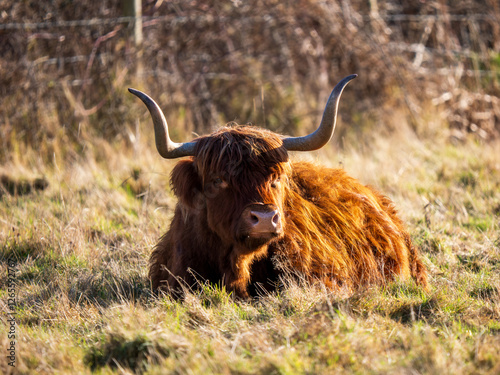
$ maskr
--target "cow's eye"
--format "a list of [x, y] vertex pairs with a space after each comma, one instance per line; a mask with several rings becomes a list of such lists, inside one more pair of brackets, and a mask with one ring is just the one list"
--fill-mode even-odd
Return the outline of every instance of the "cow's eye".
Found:
[[218, 188], [218, 187], [222, 187], [223, 188], [227, 187], [227, 183], [222, 179], [221, 178], [217, 178], [213, 181], [213, 185]]
[[279, 176], [278, 178], [277, 178], [271, 182], [271, 187], [273, 188], [277, 188], [279, 185], [281, 180]]

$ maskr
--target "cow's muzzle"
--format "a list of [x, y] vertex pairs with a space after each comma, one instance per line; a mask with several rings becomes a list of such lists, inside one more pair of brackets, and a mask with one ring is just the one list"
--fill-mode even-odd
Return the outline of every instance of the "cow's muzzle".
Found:
[[258, 203], [249, 205], [243, 210], [240, 221], [240, 226], [239, 230], [240, 238], [251, 247], [261, 246], [273, 239], [281, 235], [283, 231], [282, 226], [281, 216], [276, 206]]
[[249, 231], [249, 235], [274, 234], [272, 233], [279, 234], [281, 231], [281, 222], [280, 215], [277, 209], [274, 205], [252, 204], [243, 211], [242, 219]]

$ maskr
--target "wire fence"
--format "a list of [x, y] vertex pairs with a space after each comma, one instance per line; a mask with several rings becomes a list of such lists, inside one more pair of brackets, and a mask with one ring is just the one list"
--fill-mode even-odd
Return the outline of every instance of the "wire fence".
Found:
[[[117, 17], [113, 18], [98, 18], [75, 20], [68, 20], [45, 22], [8, 23], [0, 24], [0, 30], [32, 32], [50, 29], [90, 28], [98, 26], [119, 26], [130, 28], [137, 22], [137, 17]], [[361, 15], [362, 23], [372, 22], [374, 18], [388, 22], [414, 22], [421, 23], [424, 27], [435, 22], [457, 22], [467, 24], [483, 21], [500, 23], [500, 19], [494, 14], [443, 15], [413, 15], [403, 14], [381, 15], [376, 14], [376, 18], [372, 15]], [[421, 60], [425, 54], [428, 59], [437, 56], [448, 56], [452, 55], [472, 59], [478, 59], [478, 52], [470, 49], [440, 49], [428, 47], [421, 43], [407, 43], [403, 41], [386, 43], [385, 47], [389, 53], [406, 52], [414, 53]], [[216, 20], [212, 15], [191, 17], [166, 15], [158, 17], [146, 16], [140, 17], [144, 29], [159, 24], [168, 24], [173, 27], [191, 22], [202, 24], [217, 22], [226, 24], [232, 20], [224, 16]], [[78, 63], [92, 59], [94, 54], [73, 56], [45, 57], [31, 61], [25, 60], [21, 63], [33, 67], [40, 65], [56, 65]], [[497, 74], [497, 70], [479, 69], [463, 69], [464, 73], [468, 75], [478, 74], [484, 76], [492, 76]], [[58, 38], [58, 35], [34, 33], [27, 38]], [[433, 70], [439, 74], [448, 74], [451, 68], [435, 68], [427, 67], [426, 71]], [[114, 57], [109, 53], [101, 53], [98, 57], [109, 60]], [[248, 20], [258, 18], [258, 16], [248, 18]], [[416, 68], [420, 68], [420, 64], [414, 64]], [[147, 76], [153, 72], [145, 72]]]
[[[77, 20], [69, 20], [53, 21], [33, 23], [29, 22], [23, 23], [8, 23], [0, 24], [0, 30], [39, 30], [53, 28], [71, 28], [75, 27], [112, 26], [122, 24], [131, 24], [137, 21], [137, 17], [130, 17], [102, 18], [97, 18]], [[437, 21], [466, 22], [489, 21], [500, 22], [499, 18], [494, 14], [479, 14], [457, 15], [420, 15], [395, 14], [391, 15], [377, 15], [376, 17], [387, 22], [422, 22]], [[144, 16], [140, 17], [144, 24], [160, 22], [166, 22], [182, 24], [188, 21], [202, 22], [213, 21], [213, 16], [203, 16], [197, 15], [196, 17], [176, 16], [168, 15], [166, 16]], [[361, 15], [364, 22], [369, 22], [375, 16], [369, 15]], [[220, 21], [227, 21], [227, 18], [221, 17]], [[253, 18], [258, 18], [258, 15]]]

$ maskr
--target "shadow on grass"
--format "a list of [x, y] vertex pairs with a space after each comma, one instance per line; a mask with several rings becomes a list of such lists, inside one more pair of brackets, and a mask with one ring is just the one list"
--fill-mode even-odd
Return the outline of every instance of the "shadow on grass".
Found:
[[[140, 262], [136, 266], [129, 261], [105, 262], [99, 262], [97, 266], [92, 266], [87, 259], [71, 254], [64, 256], [60, 254], [45, 242], [29, 239], [22, 239], [12, 236], [0, 249], [0, 261], [4, 262], [13, 258], [16, 262], [16, 281], [17, 305], [20, 323], [32, 326], [48, 321], [53, 314], [52, 310], [58, 306], [60, 300], [67, 301], [72, 308], [84, 305], [91, 305], [99, 309], [105, 308], [116, 303], [129, 303], [145, 305], [149, 304], [155, 297], [152, 291], [149, 280], [143, 272]], [[0, 282], [0, 288], [6, 290], [6, 279], [2, 278]]]
[[122, 276], [114, 274], [108, 270], [103, 270], [98, 274], [90, 274], [85, 276], [79, 277], [70, 284], [68, 294], [70, 301], [77, 303], [83, 300], [102, 307], [106, 307], [118, 302], [129, 302], [142, 304], [146, 304], [156, 298], [153, 292], [148, 278], [137, 273], [130, 274]]
[[32, 239], [24, 240], [26, 239], [20, 240], [14, 236], [11, 236], [5, 243], [1, 245], [0, 250], [0, 261], [4, 261], [8, 259], [14, 260], [18, 263], [25, 261], [29, 257], [36, 258], [43, 254], [47, 251], [47, 244], [37, 240]]
[[8, 194], [14, 196], [28, 195], [29, 194], [45, 190], [49, 185], [48, 181], [44, 178], [37, 178], [32, 180], [24, 179], [17, 179], [10, 177], [6, 175], [0, 175], [0, 197], [5, 194]]
[[484, 300], [494, 301], [499, 299], [500, 295], [500, 292], [497, 287], [490, 285], [486, 285], [484, 286], [479, 286], [474, 288], [469, 292], [469, 296], [473, 298]]
[[410, 324], [416, 321], [422, 320], [427, 321], [434, 316], [439, 305], [438, 298], [433, 297], [423, 302], [413, 302], [405, 303], [389, 313], [389, 317], [394, 320], [403, 324]]
[[108, 366], [114, 369], [119, 368], [127, 368], [138, 374], [145, 372], [149, 366], [158, 364], [163, 360], [170, 357], [176, 357], [187, 352], [188, 346], [184, 339], [180, 336], [166, 332], [155, 332], [128, 334], [115, 332], [109, 334], [89, 349], [84, 359], [85, 364], [93, 371]]
[[18, 288], [34, 288], [33, 293], [26, 293], [18, 301], [17, 305], [19, 312], [19, 322], [28, 325], [35, 325], [40, 324], [41, 320], [45, 320], [47, 312], [42, 311], [50, 311], [55, 302], [65, 298], [71, 306], [93, 306], [99, 309], [104, 309], [116, 303], [126, 303], [147, 305], [156, 298], [151, 289], [147, 278], [137, 274], [123, 277], [109, 273], [103, 272], [99, 275], [83, 274], [68, 280], [63, 280], [55, 278], [45, 282], [39, 287], [34, 287], [37, 283], [26, 283]]

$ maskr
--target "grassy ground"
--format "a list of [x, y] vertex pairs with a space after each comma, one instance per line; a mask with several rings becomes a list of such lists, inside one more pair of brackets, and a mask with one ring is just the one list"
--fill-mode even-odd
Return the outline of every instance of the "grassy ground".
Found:
[[[15, 260], [16, 333], [16, 370], [20, 373], [159, 373], [284, 374], [358, 373], [363, 374], [500, 374], [500, 142], [483, 144], [474, 142], [436, 144], [430, 136], [417, 141], [410, 133], [396, 137], [377, 137], [365, 146], [345, 147], [342, 152], [330, 148], [316, 154], [303, 156], [331, 166], [340, 166], [366, 183], [377, 186], [396, 201], [414, 239], [421, 249], [430, 274], [431, 290], [427, 293], [415, 286], [396, 282], [387, 287], [369, 289], [343, 300], [323, 290], [293, 285], [281, 294], [268, 295], [252, 302], [235, 302], [222, 290], [208, 285], [182, 302], [152, 296], [146, 275], [148, 257], [157, 239], [166, 229], [176, 201], [168, 189], [168, 174], [174, 163], [160, 160], [151, 144], [126, 155], [96, 144], [105, 158], [91, 157], [71, 164], [55, 157], [50, 167], [28, 155], [28, 162], [3, 166], [4, 183], [0, 193], [0, 243], [1, 275], [7, 275], [7, 259]], [[10, 343], [7, 332], [0, 332], [0, 373], [12, 373], [4, 354]], [[8, 312], [8, 279], [0, 278], [0, 310]], [[43, 176], [48, 184], [35, 183], [34, 178]]]
[[[498, 6], [495, 1], [403, 1], [296, 2], [231, 1], [176, 1], [143, 2], [145, 16], [172, 16], [172, 21], [146, 22], [142, 63], [138, 64], [126, 27], [113, 24], [65, 28], [47, 25], [34, 30], [4, 29], [0, 41], [0, 90], [3, 94], [0, 120], [0, 373], [13, 373], [7, 355], [13, 347], [17, 372], [38, 374], [115, 373], [329, 374], [333, 373], [388, 374], [500, 374], [500, 134]], [[292, 134], [305, 133], [318, 119], [332, 83], [352, 72], [360, 75], [342, 96], [341, 114], [351, 127], [338, 127], [334, 140], [344, 148], [327, 147], [317, 153], [295, 156], [342, 168], [362, 181], [377, 187], [395, 201], [430, 272], [430, 292], [402, 283], [362, 291], [345, 300], [320, 289], [291, 285], [286, 291], [251, 302], [235, 302], [224, 291], [208, 285], [182, 302], [152, 296], [146, 275], [149, 255], [158, 238], [166, 231], [176, 201], [168, 188], [168, 175], [175, 162], [160, 160], [150, 136], [142, 135], [136, 119], [150, 121], [143, 104], [125, 91], [130, 86], [148, 91], [167, 112], [174, 139], [228, 120], [249, 121]], [[2, 23], [111, 18], [123, 15], [117, 1], [81, 1], [77, 8], [69, 1], [33, 2], [6, 0], [1, 12]], [[470, 131], [486, 143], [467, 138]], [[11, 307], [16, 315], [10, 332]], [[447, 132], [448, 124], [453, 129], [454, 143]]]

